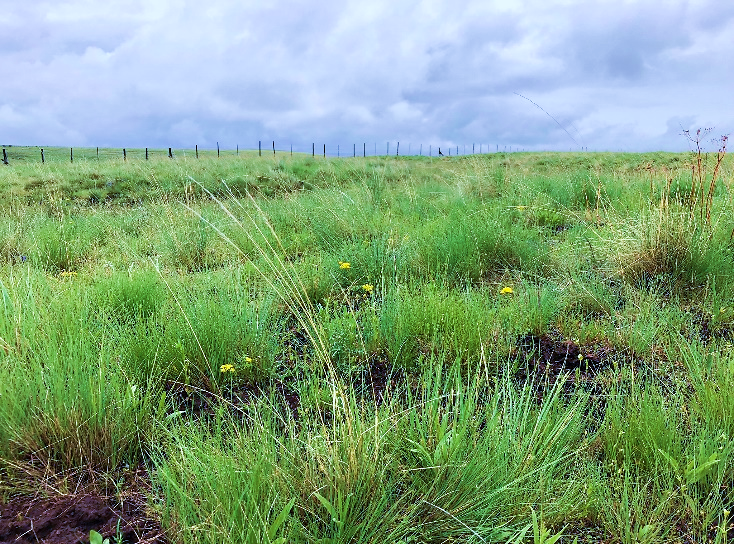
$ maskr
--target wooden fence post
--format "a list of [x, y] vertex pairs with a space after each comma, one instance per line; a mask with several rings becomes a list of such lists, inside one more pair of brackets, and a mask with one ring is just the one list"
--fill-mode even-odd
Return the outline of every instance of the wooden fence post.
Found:
[[239, 156], [239, 147], [237, 143], [236, 148], [236, 155]]
[[126, 150], [127, 149], [123, 148], [123, 160], [126, 161]]
[[276, 153], [275, 146], [275, 142], [273, 141], [273, 153], [274, 157]]
[[42, 164], [45, 163], [44, 151], [42, 147], [41, 149], [41, 154]]
[[366, 143], [363, 143], [363, 157], [366, 157]]
[[96, 155], [98, 161], [99, 159], [99, 149], [97, 146], [96, 151]]
[[172, 149], [173, 148], [169, 147], [168, 152], [168, 157], [171, 159], [173, 159]]
[[323, 156], [325, 159], [326, 155], [326, 146], [324, 143], [323, 150]]
[[5, 148], [3, 148], [3, 164], [8, 165], [7, 153]]
[[198, 144], [195, 144], [195, 156], [197, 160], [199, 158], [198, 149]]
[[399, 140], [397, 143], [397, 147], [396, 156], [399, 156]]
[[354, 146], [353, 150], [353, 157], [356, 157], [356, 143], [352, 145]]
[[145, 150], [146, 156], [146, 160], [149, 160], [148, 152], [148, 148], [146, 146]]
[[73, 162], [73, 148], [70, 148], [70, 162], [74, 163]]
[[220, 153], [219, 144], [217, 141], [217, 156], [219, 159]]

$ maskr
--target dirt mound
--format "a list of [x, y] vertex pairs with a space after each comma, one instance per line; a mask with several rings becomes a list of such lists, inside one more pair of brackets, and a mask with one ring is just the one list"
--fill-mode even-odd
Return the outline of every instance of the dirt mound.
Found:
[[84, 494], [38, 497], [20, 496], [11, 498], [6, 504], [0, 504], [0, 544], [70, 544], [89, 541], [90, 530], [95, 530], [114, 542], [116, 537], [121, 537], [125, 543], [164, 543], [159, 522], [151, 519], [145, 510], [145, 505], [136, 500], [126, 501], [120, 504], [110, 498], [88, 493]]
[[529, 335], [524, 336], [519, 339], [514, 353], [515, 357], [525, 361], [536, 373], [556, 376], [563, 371], [574, 370], [578, 369], [583, 375], [592, 375], [611, 365], [614, 349], [606, 343], [600, 343], [581, 345], [570, 339], [559, 338], [546, 334], [541, 336]]

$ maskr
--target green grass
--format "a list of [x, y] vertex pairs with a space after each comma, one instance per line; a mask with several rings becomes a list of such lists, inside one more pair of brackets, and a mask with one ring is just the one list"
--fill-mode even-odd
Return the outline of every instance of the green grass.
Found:
[[61, 150], [48, 150], [45, 165], [33, 159], [39, 150], [13, 148], [11, 163], [0, 174], [0, 497], [33, 492], [39, 478], [64, 493], [79, 485], [99, 486], [144, 466], [152, 483], [151, 503], [172, 542], [552, 542], [726, 542], [734, 485], [734, 258], [731, 160], [723, 161], [709, 201], [692, 200], [691, 156], [684, 154], [528, 153], [432, 158], [321, 159], [304, 156], [217, 155], [151, 151], [148, 162], [139, 150], [129, 150], [127, 162], [105, 150], [77, 150], [72, 164]]

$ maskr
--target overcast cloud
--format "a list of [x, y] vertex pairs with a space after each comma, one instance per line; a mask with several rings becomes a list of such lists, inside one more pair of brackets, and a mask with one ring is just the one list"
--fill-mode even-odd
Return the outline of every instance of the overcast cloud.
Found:
[[344, 149], [365, 141], [383, 151], [388, 140], [415, 151], [419, 145], [478, 145], [514, 149], [677, 150], [689, 148], [680, 131], [713, 126], [712, 136], [731, 133], [734, 123], [734, 2], [667, 0], [613, 1], [581, 0], [430, 1], [342, 0], [261, 2], [229, 0], [126, 0], [0, 1], [0, 143], [22, 145], [173, 147], [256, 147], [258, 140], [275, 141], [279, 148], [310, 149], [311, 142]]

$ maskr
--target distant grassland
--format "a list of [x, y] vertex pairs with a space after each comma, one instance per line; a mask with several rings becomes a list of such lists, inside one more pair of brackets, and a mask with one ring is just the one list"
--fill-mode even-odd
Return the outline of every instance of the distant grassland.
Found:
[[119, 496], [134, 480], [147, 491], [152, 514], [173, 542], [554, 542], [624, 542], [727, 542], [734, 491], [734, 218], [732, 160], [687, 154], [523, 153], [433, 157], [313, 158], [309, 156], [194, 153], [129, 150], [126, 162], [118, 150], [76, 150], [73, 164], [54, 148], [41, 165], [40, 150], [29, 149], [26, 159], [15, 150], [0, 172], [0, 506], [36, 491], [40, 481], [48, 497], [69, 494], [82, 485], [104, 496]]

